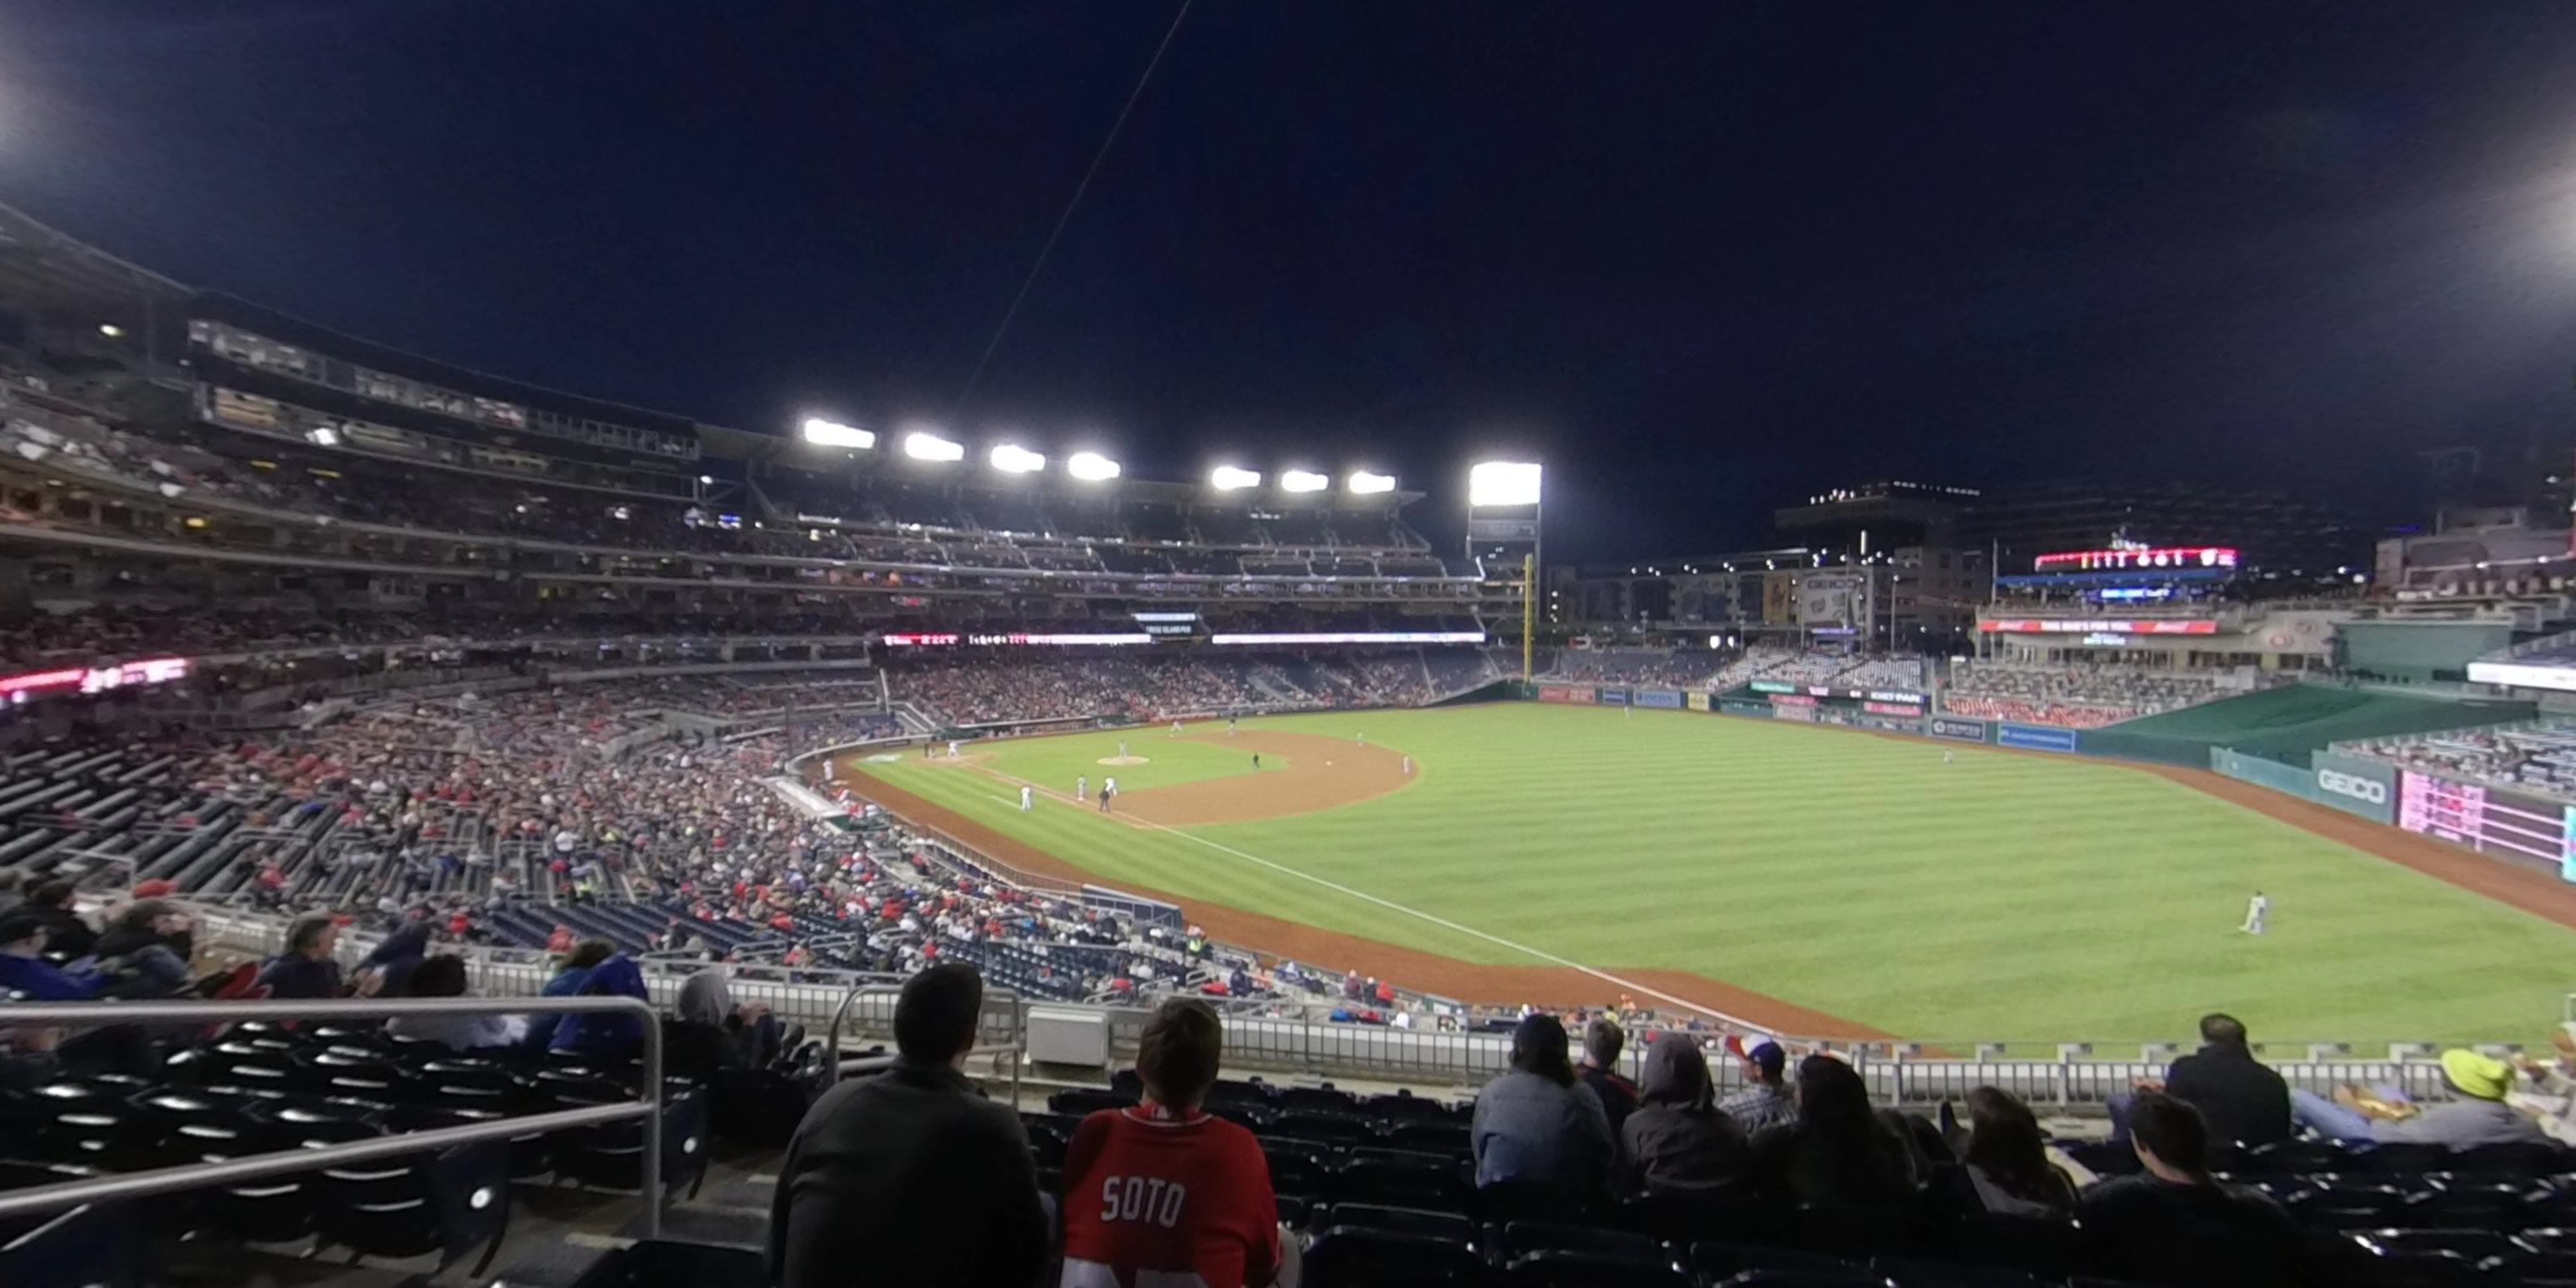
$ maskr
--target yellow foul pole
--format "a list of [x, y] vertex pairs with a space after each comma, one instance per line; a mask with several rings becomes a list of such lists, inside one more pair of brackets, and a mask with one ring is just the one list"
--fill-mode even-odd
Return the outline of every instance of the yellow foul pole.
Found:
[[1522, 619], [1522, 663], [1521, 678], [1526, 682], [1531, 680], [1535, 613], [1535, 589], [1534, 580], [1535, 552], [1524, 555], [1524, 605]]

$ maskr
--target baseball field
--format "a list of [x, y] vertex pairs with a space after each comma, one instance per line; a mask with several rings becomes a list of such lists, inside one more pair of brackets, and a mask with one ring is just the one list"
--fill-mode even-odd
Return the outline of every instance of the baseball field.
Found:
[[[1351, 965], [1408, 986], [1476, 1000], [1598, 1003], [1623, 995], [1699, 1007], [1793, 1032], [1902, 1037], [1930, 1043], [2183, 1040], [2204, 1010], [2234, 1011], [2266, 1042], [2542, 1040], [2576, 981], [2576, 901], [2560, 883], [2325, 809], [2202, 774], [1693, 713], [1502, 704], [1446, 710], [1326, 714], [1085, 734], [969, 743], [959, 760], [852, 756], [834, 770], [862, 793], [1019, 866], [1179, 902], [1217, 937], [1336, 971]], [[2238, 930], [2255, 889], [2272, 900], [2266, 934]], [[1121, 791], [1105, 814], [1095, 798], [1110, 775]]]

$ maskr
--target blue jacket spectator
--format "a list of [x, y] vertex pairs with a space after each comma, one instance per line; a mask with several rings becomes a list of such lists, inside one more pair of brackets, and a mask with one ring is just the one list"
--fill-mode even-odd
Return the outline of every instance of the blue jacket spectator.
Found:
[[[586, 987], [594, 970], [616, 952], [614, 946], [607, 940], [594, 938], [581, 941], [575, 945], [540, 991], [544, 997], [560, 997], [577, 995]], [[550, 1048], [562, 1016], [551, 1014], [531, 1015], [523, 1045], [528, 1049], [540, 1052]]]
[[[607, 1058], [626, 1058], [639, 1051], [643, 1040], [642, 1022], [626, 1014], [591, 1013], [561, 1016], [550, 1043], [552, 1049]], [[638, 964], [620, 953], [610, 956], [593, 969], [574, 993], [578, 996], [622, 996], [650, 1000]]]
[[19, 994], [31, 1001], [88, 1000], [97, 994], [96, 980], [67, 973], [41, 958], [49, 932], [45, 916], [23, 910], [0, 915], [0, 990]]
[[347, 993], [340, 966], [333, 956], [337, 946], [338, 926], [328, 915], [310, 915], [297, 919], [289, 928], [286, 951], [264, 963], [257, 980], [272, 999], [330, 999]]

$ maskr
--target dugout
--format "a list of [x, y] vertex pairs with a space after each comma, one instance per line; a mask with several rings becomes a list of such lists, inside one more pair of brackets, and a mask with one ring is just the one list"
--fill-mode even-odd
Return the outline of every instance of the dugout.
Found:
[[2084, 753], [2206, 768], [2214, 747], [2306, 768], [2310, 753], [2334, 742], [2509, 723], [2531, 719], [2536, 707], [2525, 701], [2419, 698], [2323, 683], [2303, 683], [2282, 686], [2082, 732], [2080, 747]]

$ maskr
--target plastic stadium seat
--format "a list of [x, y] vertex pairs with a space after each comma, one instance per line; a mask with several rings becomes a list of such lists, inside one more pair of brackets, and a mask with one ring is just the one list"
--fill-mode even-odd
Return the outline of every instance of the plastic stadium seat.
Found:
[[2535, 1187], [2531, 1181], [2462, 1176], [2446, 1178], [2435, 1187], [2412, 1196], [2385, 1224], [2408, 1228], [2515, 1229], [2525, 1224], [2526, 1198]]
[[1357, 1116], [1361, 1112], [1359, 1102], [1351, 1094], [1328, 1086], [1314, 1088], [1286, 1087], [1279, 1089], [1276, 1100], [1282, 1109]]
[[1693, 1279], [1678, 1267], [1603, 1253], [1575, 1250], [1541, 1249], [1510, 1261], [1503, 1282], [1513, 1288], [1696, 1288]]
[[[0, 1283], [15, 1288], [72, 1288], [91, 1285], [142, 1285], [140, 1260], [146, 1241], [136, 1205], [129, 1203], [87, 1204], [60, 1212], [0, 1219]], [[98, 1173], [80, 1168], [19, 1162], [0, 1162], [0, 1192], [92, 1178]]]
[[1750, 1270], [1721, 1280], [1709, 1280], [1711, 1288], [1896, 1288], [1892, 1281], [1882, 1275], [1861, 1267], [1844, 1269], [1763, 1268]]
[[1364, 1226], [1371, 1229], [1421, 1235], [1474, 1246], [1477, 1242], [1477, 1225], [1463, 1215], [1453, 1212], [1364, 1203], [1335, 1204], [1330, 1210], [1332, 1222], [1337, 1225]]
[[2303, 1223], [2323, 1229], [2356, 1230], [2386, 1227], [2392, 1223], [2389, 1218], [2407, 1206], [2408, 1195], [2397, 1187], [2373, 1181], [2339, 1180], [2327, 1185], [2295, 1191], [2285, 1197], [2284, 1208]]
[[1689, 1246], [1688, 1266], [1702, 1281], [1710, 1284], [1744, 1282], [1742, 1275], [1755, 1274], [1807, 1275], [1809, 1279], [1765, 1281], [1783, 1283], [1811, 1283], [1844, 1288], [1856, 1284], [1878, 1285], [1886, 1282], [1885, 1277], [1870, 1270], [1865, 1262], [1825, 1253], [1737, 1243], [1697, 1242]]
[[1982, 1213], [1955, 1222], [1945, 1231], [1949, 1254], [1959, 1260], [2051, 1278], [2065, 1277], [2086, 1264], [2088, 1254], [2080, 1227], [2072, 1221]]
[[1448, 1123], [1454, 1120], [1454, 1110], [1439, 1101], [1400, 1092], [1392, 1095], [1373, 1096], [1361, 1105], [1361, 1112], [1390, 1122], [1399, 1120]]
[[1489, 1270], [1470, 1243], [1440, 1237], [1333, 1224], [1318, 1234], [1302, 1258], [1302, 1288], [1474, 1288], [1489, 1282]]
[[2554, 1143], [2525, 1142], [2492, 1144], [2452, 1153], [2445, 1169], [2454, 1174], [2494, 1174], [2534, 1178], [2576, 1171], [2576, 1151]]
[[1137, 1098], [1113, 1092], [1084, 1089], [1070, 1089], [1056, 1092], [1049, 1096], [1047, 1104], [1050, 1112], [1080, 1116], [1106, 1109], [1118, 1109], [1130, 1107], [1138, 1103]]
[[2334, 1170], [2369, 1173], [2374, 1175], [2411, 1178], [2446, 1170], [2452, 1158], [2452, 1151], [2445, 1146], [2412, 1142], [2394, 1142], [2346, 1151], [2343, 1166]]
[[1466, 1211], [1473, 1190], [1466, 1177], [1453, 1167], [1354, 1157], [1324, 1179], [1334, 1202], [1372, 1203], [1440, 1210]]
[[1272, 1120], [1271, 1129], [1281, 1134], [1345, 1144], [1375, 1143], [1381, 1139], [1378, 1133], [1366, 1120], [1343, 1114], [1288, 1110], [1280, 1113]]
[[352, 1265], [365, 1254], [398, 1258], [437, 1255], [441, 1270], [477, 1243], [485, 1244], [484, 1256], [473, 1272], [479, 1277], [506, 1236], [509, 1206], [507, 1152], [502, 1142], [488, 1141], [416, 1156], [326, 1168], [314, 1186], [318, 1199], [316, 1230], [322, 1244], [350, 1248]]
[[1540, 1221], [1516, 1221], [1503, 1224], [1496, 1245], [1497, 1256], [1506, 1264], [1537, 1251], [1577, 1251], [1644, 1264], [1661, 1264], [1659, 1244], [1651, 1235], [1611, 1228]]
[[605, 1257], [600, 1268], [582, 1279], [580, 1288], [768, 1288], [769, 1281], [761, 1253], [749, 1249], [669, 1240], [645, 1240]]
[[1471, 1152], [1472, 1144], [1469, 1130], [1465, 1125], [1441, 1121], [1402, 1121], [1391, 1124], [1385, 1141], [1389, 1147], [1464, 1155]]

